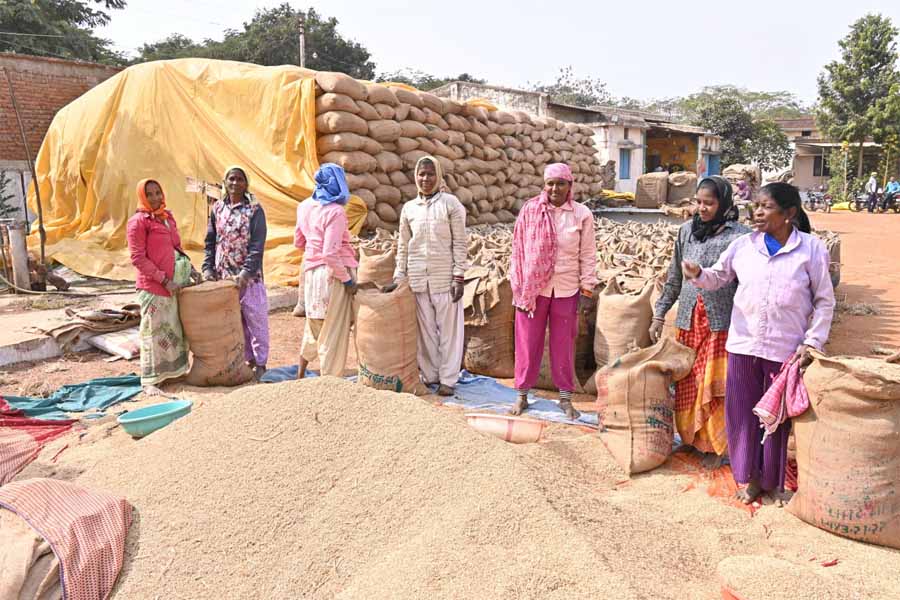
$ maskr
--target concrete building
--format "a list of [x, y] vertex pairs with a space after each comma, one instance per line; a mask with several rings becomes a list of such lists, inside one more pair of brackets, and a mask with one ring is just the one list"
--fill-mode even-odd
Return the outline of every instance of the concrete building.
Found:
[[[793, 184], [803, 191], [817, 188], [823, 185], [827, 186], [831, 173], [830, 155], [832, 150], [841, 147], [841, 142], [828, 139], [817, 127], [813, 115], [792, 119], [774, 119], [789, 139], [794, 153], [792, 162]], [[880, 145], [872, 141], [868, 141], [863, 143], [865, 156], [875, 158], [880, 152]], [[858, 145], [852, 145], [850, 152], [858, 153]], [[850, 173], [851, 178], [856, 174]]]
[[479, 98], [487, 100], [502, 110], [526, 112], [537, 117], [550, 117], [591, 127], [594, 131], [595, 146], [601, 163], [614, 162], [616, 166], [616, 191], [634, 193], [638, 176], [659, 167], [693, 171], [702, 176], [719, 173], [720, 138], [701, 128], [680, 124], [671, 116], [606, 106], [587, 108], [569, 105], [552, 101], [548, 94], [489, 85], [456, 81], [431, 91], [436, 95], [462, 101]]
[[[31, 174], [18, 122], [20, 118], [24, 126], [31, 158], [35, 160], [46, 133], [58, 110], [103, 81], [118, 73], [121, 69], [99, 64], [0, 52], [0, 172], [4, 172], [8, 183], [2, 194], [14, 196], [11, 202], [15, 207], [24, 207], [25, 192], [31, 180]], [[9, 91], [10, 82], [15, 93], [19, 113], [17, 118]], [[13, 218], [21, 219], [21, 208]]]

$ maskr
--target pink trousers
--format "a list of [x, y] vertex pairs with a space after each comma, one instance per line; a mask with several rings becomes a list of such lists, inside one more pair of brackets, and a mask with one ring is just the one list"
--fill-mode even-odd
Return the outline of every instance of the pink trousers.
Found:
[[519, 390], [527, 390], [533, 387], [539, 378], [544, 348], [545, 337], [548, 321], [550, 333], [549, 348], [552, 379], [558, 390], [571, 392], [575, 390], [574, 371], [574, 346], [578, 331], [578, 317], [577, 313], [579, 297], [578, 293], [570, 297], [563, 298], [538, 296], [534, 313], [530, 318], [526, 312], [517, 309], [515, 323], [515, 387]]

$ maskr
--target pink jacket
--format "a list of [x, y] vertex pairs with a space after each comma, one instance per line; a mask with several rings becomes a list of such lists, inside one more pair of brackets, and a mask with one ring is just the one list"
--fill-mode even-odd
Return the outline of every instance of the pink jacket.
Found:
[[331, 276], [345, 283], [351, 276], [348, 269], [358, 267], [358, 262], [350, 243], [350, 235], [348, 229], [348, 222], [343, 206], [336, 203], [321, 204], [315, 200], [307, 199], [299, 204], [297, 210], [297, 221], [294, 238], [294, 245], [304, 253], [304, 272], [325, 265], [329, 267]]
[[593, 216], [590, 210], [580, 203], [570, 201], [560, 207], [551, 207], [550, 212], [554, 220], [557, 236], [557, 256], [551, 280], [539, 294], [545, 297], [569, 297], [577, 293], [582, 289], [593, 290], [598, 284], [596, 273], [596, 246], [594, 231]]
[[732, 242], [712, 267], [701, 271], [700, 276], [692, 282], [700, 289], [719, 289], [734, 280], [738, 281], [726, 347], [728, 352], [758, 357], [781, 363], [787, 361], [802, 343], [822, 351], [828, 338], [833, 317], [835, 299], [829, 272], [830, 256], [821, 239], [794, 229], [785, 246], [773, 256], [769, 256], [762, 233], [755, 232], [741, 237]]
[[161, 282], [167, 277], [171, 279], [174, 275], [175, 251], [181, 252], [180, 238], [175, 220], [171, 212], [167, 211], [167, 220], [165, 224], [154, 218], [149, 213], [137, 212], [127, 221], [126, 236], [132, 264], [137, 268], [136, 288], [161, 296], [167, 297], [171, 295]]

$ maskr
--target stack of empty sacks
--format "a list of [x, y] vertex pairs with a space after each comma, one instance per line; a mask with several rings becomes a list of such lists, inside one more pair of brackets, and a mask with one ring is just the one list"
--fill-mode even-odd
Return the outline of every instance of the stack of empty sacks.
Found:
[[447, 191], [456, 195], [467, 210], [467, 225], [511, 223], [525, 201], [541, 192], [545, 165], [556, 162], [567, 162], [575, 176], [575, 198], [583, 201], [602, 192], [602, 170], [594, 149], [593, 132], [590, 128], [560, 122], [551, 118], [533, 118], [525, 112], [493, 111], [399, 86], [360, 82], [341, 73], [319, 72], [316, 76], [317, 149], [319, 161], [339, 164], [347, 171], [350, 192], [364, 200], [370, 211], [366, 223], [367, 228], [396, 229], [403, 203], [417, 195], [413, 172], [417, 160], [425, 155], [434, 155], [442, 165]]

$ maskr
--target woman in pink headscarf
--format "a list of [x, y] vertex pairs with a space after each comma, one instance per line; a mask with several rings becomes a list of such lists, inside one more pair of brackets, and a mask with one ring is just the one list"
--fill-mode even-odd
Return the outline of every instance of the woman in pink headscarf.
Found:
[[577, 314], [580, 296], [590, 297], [597, 284], [595, 239], [593, 217], [589, 209], [573, 201], [573, 174], [565, 163], [547, 165], [544, 174], [544, 191], [526, 203], [520, 212], [515, 225], [510, 270], [510, 279], [516, 311], [515, 334], [515, 383], [518, 397], [511, 414], [520, 415], [528, 406], [528, 393], [539, 377], [546, 331], [549, 321], [550, 339], [549, 347], [552, 378], [560, 394], [560, 406], [571, 420], [580, 417], [571, 402], [574, 388], [574, 345], [578, 330]]

